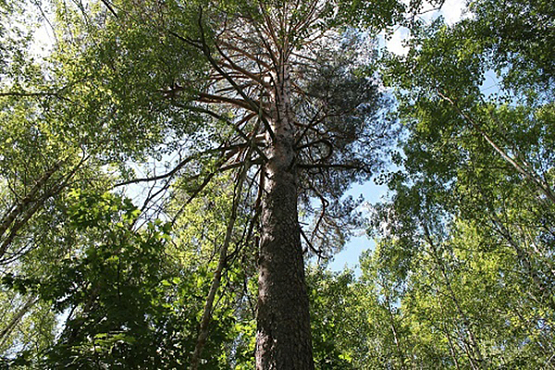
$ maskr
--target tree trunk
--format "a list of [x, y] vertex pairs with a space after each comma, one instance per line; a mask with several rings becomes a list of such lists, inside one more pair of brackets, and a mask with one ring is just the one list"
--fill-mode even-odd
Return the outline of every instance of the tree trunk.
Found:
[[288, 99], [288, 77], [285, 67], [278, 81], [272, 103], [271, 124], [274, 137], [268, 150], [268, 161], [264, 168], [264, 195], [262, 205], [262, 232], [260, 244], [259, 267], [259, 285], [257, 329], [256, 370], [278, 369], [283, 370], [314, 370], [312, 354], [308, 297], [305, 282], [304, 268], [297, 208], [297, 175], [295, 165], [295, 128], [291, 117]]

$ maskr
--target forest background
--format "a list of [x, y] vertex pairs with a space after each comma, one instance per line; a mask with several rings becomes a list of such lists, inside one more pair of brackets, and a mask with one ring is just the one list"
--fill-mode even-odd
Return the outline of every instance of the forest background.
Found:
[[[8, 369], [253, 369], [555, 369], [554, 327], [555, 315], [555, 150], [555, 5], [549, 0], [479, 0], [467, 3], [462, 19], [436, 17], [442, 2], [352, 1], [46, 1], [0, 0], [0, 297], [0, 367]], [[361, 254], [358, 270], [330, 268], [330, 262], [361, 229], [376, 243]], [[348, 192], [370, 181], [388, 192], [386, 197], [364, 204]], [[45, 26], [52, 40], [43, 52], [36, 48], [40, 28]], [[404, 34], [403, 48], [392, 46]]]

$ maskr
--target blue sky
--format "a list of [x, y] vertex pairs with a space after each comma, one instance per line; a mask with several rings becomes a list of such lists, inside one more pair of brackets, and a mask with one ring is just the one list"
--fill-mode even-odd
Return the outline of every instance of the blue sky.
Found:
[[[361, 235], [353, 237], [347, 244], [343, 250], [337, 254], [329, 265], [330, 270], [339, 271], [348, 268], [358, 271], [357, 267], [359, 258], [362, 252], [370, 248], [374, 248], [374, 241], [369, 239], [363, 229], [359, 231]], [[367, 203], [373, 204], [383, 200], [387, 193], [387, 186], [383, 185], [376, 185], [372, 180], [364, 184], [357, 184], [353, 185], [347, 194], [357, 198], [362, 195]]]
[[[375, 243], [367, 237], [363, 230], [361, 230], [361, 235], [353, 237], [347, 244], [344, 249], [335, 256], [329, 265], [330, 270], [339, 271], [348, 268], [358, 271], [358, 261], [361, 254], [365, 250], [373, 248]], [[430, 22], [440, 16], [443, 16], [446, 23], [451, 24], [455, 23], [465, 16], [464, 11], [467, 0], [446, 0], [440, 11], [431, 11], [427, 12], [425, 7], [422, 17], [425, 21]], [[379, 186], [370, 181], [364, 184], [355, 184], [347, 194], [356, 198], [362, 194], [366, 202], [373, 204], [382, 201], [387, 194], [387, 186]], [[390, 39], [386, 41], [382, 36], [380, 45], [384, 45], [389, 51], [399, 55], [404, 55], [408, 50], [403, 44], [406, 39], [410, 37], [410, 33], [408, 29], [403, 27], [399, 27], [395, 31]], [[495, 85], [496, 81], [493, 77], [491, 83]]]

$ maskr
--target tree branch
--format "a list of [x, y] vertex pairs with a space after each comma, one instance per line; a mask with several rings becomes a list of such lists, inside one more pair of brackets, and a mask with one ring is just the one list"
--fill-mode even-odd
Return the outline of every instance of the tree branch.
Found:
[[339, 169], [354, 170], [358, 170], [366, 173], [370, 173], [370, 171], [368, 170], [363, 166], [352, 164], [339, 164], [341, 163], [333, 164], [327, 164], [323, 163], [319, 164], [315, 163], [316, 164], [308, 164], [300, 163], [296, 165], [298, 168], [305, 169], [315, 169], [313, 168], [322, 169], [332, 169], [336, 168]]
[[461, 109], [455, 101], [442, 93], [438, 91], [438, 95], [443, 99], [451, 104], [460, 115], [472, 125], [472, 126], [501, 157], [517, 170], [520, 173], [526, 178], [536, 185], [547, 197], [551, 202], [555, 204], [555, 196], [547, 183], [546, 183], [534, 173], [527, 170], [523, 167], [514, 159], [500, 147], [493, 140], [486, 132], [482, 130], [479, 124]]
[[247, 147], [248, 143], [243, 143], [227, 146], [222, 146], [218, 148], [211, 149], [198, 153], [196, 153], [186, 158], [180, 162], [170, 171], [164, 174], [156, 176], [151, 177], [139, 178], [126, 181], [115, 184], [114, 188], [142, 182], [151, 182], [173, 177], [176, 173], [193, 160], [203, 155], [219, 152], [223, 152], [231, 150], [236, 150], [243, 147]]
[[209, 48], [205, 38], [204, 29], [202, 25], [202, 10], [199, 15], [199, 28], [201, 35], [202, 50], [205, 56], [213, 67], [232, 85], [239, 94], [250, 106], [252, 110], [259, 113], [259, 118], [264, 124], [266, 129], [270, 135], [273, 141], [275, 139], [275, 135], [269, 123], [265, 117], [266, 115], [262, 108], [262, 106], [253, 101], [233, 79], [222, 69], [218, 63], [212, 56]]
[[253, 112], [258, 113], [258, 109], [254, 109], [252, 104], [244, 100], [227, 97], [219, 95], [215, 95], [206, 93], [199, 93], [199, 98], [201, 98], [196, 101], [208, 103], [216, 103], [218, 102], [231, 104], [241, 108], [249, 110]]

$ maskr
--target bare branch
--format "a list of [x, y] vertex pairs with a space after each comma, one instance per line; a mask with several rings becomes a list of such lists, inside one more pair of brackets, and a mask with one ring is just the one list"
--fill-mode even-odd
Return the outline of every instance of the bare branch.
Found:
[[270, 125], [265, 116], [268, 115], [263, 110], [262, 106], [253, 101], [244, 91], [221, 67], [216, 60], [212, 57], [211, 52], [209, 48], [205, 38], [204, 29], [202, 23], [202, 12], [200, 12], [199, 19], [199, 27], [201, 35], [202, 50], [205, 56], [213, 67], [234, 87], [239, 94], [250, 106], [252, 110], [259, 113], [259, 118], [264, 124], [266, 129], [269, 133], [272, 140], [275, 140], [275, 135]]
[[253, 112], [258, 113], [259, 109], [258, 107], [253, 107], [253, 105], [248, 102], [244, 100], [238, 99], [217, 95], [210, 94], [206, 93], [199, 93], [199, 97], [198, 101], [208, 103], [227, 103], [245, 109], [249, 110]]
[[240, 148], [246, 146], [247, 143], [243, 143], [230, 146], [222, 146], [218, 148], [211, 149], [198, 153], [196, 153], [186, 158], [180, 162], [170, 171], [164, 174], [156, 176], [151, 177], [139, 178], [126, 181], [115, 184], [114, 188], [142, 182], [151, 182], [173, 177], [175, 175], [186, 165], [196, 158], [197, 160], [200, 156], [212, 153], [223, 152]]

